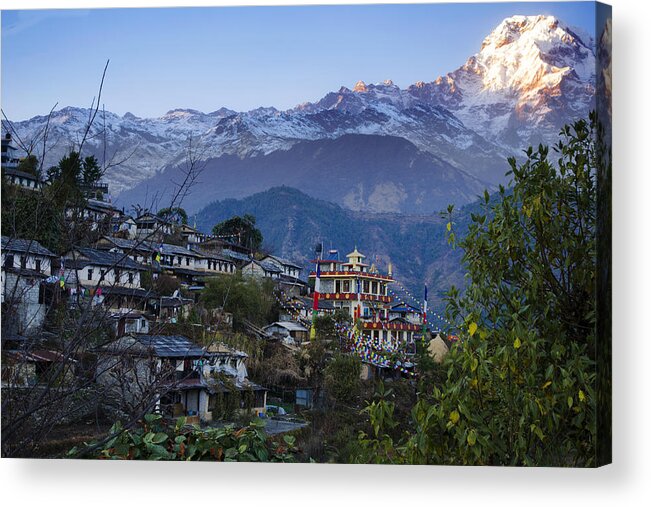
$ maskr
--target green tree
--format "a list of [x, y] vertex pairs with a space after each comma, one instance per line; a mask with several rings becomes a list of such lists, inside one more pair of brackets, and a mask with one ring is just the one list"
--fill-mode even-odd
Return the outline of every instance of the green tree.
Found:
[[212, 231], [214, 235], [230, 237], [233, 241], [240, 245], [256, 251], [261, 248], [263, 241], [263, 236], [260, 230], [255, 227], [256, 221], [255, 215], [246, 214], [241, 217], [235, 216], [219, 223], [214, 226]]
[[184, 208], [178, 207], [167, 207], [159, 210], [157, 214], [158, 217], [178, 223], [185, 225], [188, 223], [188, 217], [187, 213]]
[[39, 160], [35, 155], [31, 154], [21, 159], [20, 160], [18, 166], [18, 170], [31, 174], [35, 176], [39, 176]]
[[96, 157], [92, 156], [87, 156], [82, 159], [78, 152], [72, 151], [61, 159], [57, 165], [50, 167], [47, 171], [47, 178], [52, 183], [58, 182], [71, 187], [77, 187], [81, 184], [91, 185], [97, 182], [102, 177], [102, 172]]
[[445, 382], [433, 392], [431, 402], [421, 399], [412, 410], [413, 432], [395, 441], [386, 430], [391, 420], [386, 404], [373, 403], [367, 408], [376, 434], [360, 437], [367, 453], [360, 460], [386, 462], [457, 464], [571, 466], [595, 465], [596, 422], [595, 417], [595, 367], [596, 175], [601, 163], [595, 115], [590, 122], [580, 121], [563, 129], [553, 158], [546, 146], [527, 150], [527, 160], [519, 165], [510, 158], [512, 185], [509, 190], [501, 188], [495, 201], [486, 192], [483, 213], [474, 214], [466, 236], [459, 242], [470, 283], [463, 294], [453, 288], [448, 296], [448, 313], [460, 327], [461, 343], [452, 347], [443, 364], [447, 374]]
[[346, 404], [352, 404], [360, 394], [361, 386], [360, 373], [361, 375], [361, 362], [360, 358], [354, 355], [340, 353], [334, 356], [327, 364], [325, 374], [325, 386], [328, 393], [336, 402]]
[[270, 280], [260, 281], [251, 277], [244, 277], [239, 271], [232, 275], [223, 275], [211, 277], [200, 298], [207, 308], [222, 308], [233, 315], [233, 324], [235, 328], [240, 330], [245, 329], [245, 320], [258, 325], [266, 324], [274, 308], [273, 285]]

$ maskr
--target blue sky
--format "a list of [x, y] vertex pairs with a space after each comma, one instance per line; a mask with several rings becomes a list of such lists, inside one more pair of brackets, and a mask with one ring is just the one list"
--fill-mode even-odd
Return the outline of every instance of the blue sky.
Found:
[[273, 106], [283, 109], [317, 99], [343, 85], [350, 87], [359, 79], [368, 83], [391, 79], [402, 88], [419, 80], [430, 81], [460, 66], [471, 55], [477, 52], [484, 37], [504, 18], [516, 14], [552, 14], [593, 34], [594, 4], [590, 2], [557, 2], [553, 3], [519, 3], [273, 7], [244, 7], [2, 11], [2, 108], [10, 119], [19, 120], [48, 112], [53, 105], [89, 106], [98, 86], [104, 64], [111, 58], [102, 100], [106, 109], [122, 115], [128, 111], [143, 117], [160, 116], [173, 107], [192, 108], [207, 112], [223, 107], [242, 111], [261, 106]]

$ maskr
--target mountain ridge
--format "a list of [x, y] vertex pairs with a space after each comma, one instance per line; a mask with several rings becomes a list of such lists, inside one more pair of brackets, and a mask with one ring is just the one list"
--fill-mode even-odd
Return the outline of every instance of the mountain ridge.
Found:
[[[350, 89], [344, 86], [315, 102], [308, 102], [284, 111], [271, 107], [263, 107], [244, 112], [221, 108], [209, 113], [188, 109], [172, 109], [159, 118], [139, 118], [130, 113], [120, 116], [113, 113], [100, 114], [87, 145], [88, 151], [97, 155], [107, 154], [122, 163], [110, 168], [106, 177], [116, 194], [154, 175], [158, 171], [184, 163], [191, 141], [195, 150], [203, 160], [232, 154], [241, 158], [264, 155], [280, 150], [287, 150], [300, 141], [334, 138], [353, 133], [362, 134], [395, 135], [409, 140], [420, 149], [437, 155], [453, 166], [491, 183], [504, 183], [501, 165], [504, 158], [531, 144], [549, 143], [564, 124], [585, 116], [594, 105], [595, 76], [594, 43], [591, 37], [571, 28], [553, 16], [512, 16], [503, 21], [485, 38], [480, 50], [457, 69], [430, 82], [420, 81], [402, 90], [390, 80], [375, 85], [359, 81]], [[53, 113], [49, 126], [48, 165], [54, 163], [78, 140], [88, 117], [88, 109], [67, 107]], [[47, 117], [38, 116], [13, 125], [21, 138], [30, 140], [40, 148]], [[99, 130], [106, 122], [106, 135]]]
[[[412, 143], [402, 137], [368, 134], [346, 134], [337, 138], [298, 142], [287, 150], [279, 150], [263, 156], [242, 158], [226, 155], [205, 161], [194, 185], [190, 188], [186, 199], [181, 203], [190, 214], [214, 200], [231, 197], [240, 198], [281, 185], [293, 186], [315, 198], [326, 200], [351, 210], [361, 212], [397, 212], [411, 214], [436, 212], [450, 204], [465, 204], [471, 202], [490, 185], [452, 166], [436, 155], [420, 150]], [[167, 182], [183, 180], [185, 167], [181, 166], [161, 172], [117, 197], [119, 206], [144, 205], [143, 196], [156, 195], [162, 205], [172, 199], [174, 190]], [[503, 162], [503, 170], [507, 171], [507, 163]]]

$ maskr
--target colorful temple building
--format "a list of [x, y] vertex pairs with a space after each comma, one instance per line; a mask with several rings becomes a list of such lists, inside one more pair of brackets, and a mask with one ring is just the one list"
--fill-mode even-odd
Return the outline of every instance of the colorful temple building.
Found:
[[[355, 246], [354, 251], [346, 255], [346, 261], [339, 260], [338, 250], [330, 250], [324, 257], [313, 261], [319, 271], [319, 300], [332, 302], [334, 310], [343, 309], [349, 313], [354, 322], [361, 321], [364, 336], [383, 347], [394, 348], [400, 345], [413, 343], [415, 336], [422, 331], [422, 325], [396, 316], [391, 310], [395, 303], [388, 286], [394, 281], [390, 266], [387, 274], [380, 273], [376, 266], [365, 262], [366, 256], [359, 252]], [[318, 272], [312, 271], [308, 277], [315, 280]]]

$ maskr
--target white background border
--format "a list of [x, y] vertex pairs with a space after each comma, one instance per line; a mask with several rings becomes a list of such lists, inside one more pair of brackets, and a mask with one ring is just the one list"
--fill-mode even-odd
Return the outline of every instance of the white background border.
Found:
[[[177, 463], [131, 463], [49, 460], [0, 460], [0, 497], [5, 505], [87, 506], [144, 505], [306, 505], [359, 504], [403, 507], [418, 503], [449, 506], [468, 505], [490, 506], [651, 505], [651, 422], [649, 376], [651, 353], [649, 287], [651, 174], [649, 125], [651, 118], [649, 107], [651, 52], [650, 3], [632, 0], [613, 0], [614, 81], [613, 282], [614, 319], [614, 464], [597, 470], [471, 468], [326, 465], [296, 465]], [[182, 0], [134, 1], [60, 1], [2, 0], [3, 9], [64, 7], [183, 6]], [[196, 0], [186, 5], [214, 5], [221, 4], [262, 5], [268, 2], [242, 1], [221, 2]], [[378, 3], [382, 2], [285, 1], [279, 4]]]

